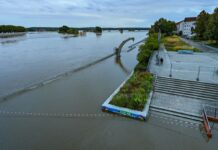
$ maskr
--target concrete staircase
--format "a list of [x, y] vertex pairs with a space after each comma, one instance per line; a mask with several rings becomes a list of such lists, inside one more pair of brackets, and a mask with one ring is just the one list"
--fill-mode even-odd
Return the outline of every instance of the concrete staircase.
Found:
[[204, 121], [202, 120], [202, 116], [200, 115], [190, 113], [181, 111], [168, 108], [160, 107], [161, 106], [150, 105], [150, 112], [158, 112], [162, 114], [165, 114], [178, 117], [187, 119], [192, 120], [199, 122], [200, 122]]
[[155, 92], [157, 92], [174, 95], [180, 96], [197, 99], [210, 101], [214, 101], [218, 102], [218, 84], [205, 83], [201, 82], [184, 80], [170, 78], [164, 77], [157, 77], [155, 85]]

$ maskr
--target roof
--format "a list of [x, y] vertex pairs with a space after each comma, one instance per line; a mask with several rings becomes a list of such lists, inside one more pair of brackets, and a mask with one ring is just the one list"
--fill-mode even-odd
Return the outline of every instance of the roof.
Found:
[[177, 22], [176, 25], [178, 25], [184, 21], [179, 21], [181, 22]]
[[184, 22], [189, 22], [196, 21], [197, 17], [186, 17], [184, 20]]

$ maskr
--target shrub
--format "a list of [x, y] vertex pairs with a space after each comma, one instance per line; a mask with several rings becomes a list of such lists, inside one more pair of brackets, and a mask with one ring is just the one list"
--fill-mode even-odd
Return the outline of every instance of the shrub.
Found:
[[135, 68], [135, 72], [122, 88], [120, 90], [113, 98], [110, 104], [117, 106], [141, 111], [143, 110], [150, 92], [152, 89], [153, 76], [149, 73], [144, 71], [146, 68], [150, 57], [153, 51], [158, 49], [159, 48], [158, 39], [157, 40], [158, 35], [156, 34], [150, 34], [148, 38], [144, 44], [140, 46], [139, 51], [137, 58], [138, 62], [139, 62]]
[[139, 63], [138, 64], [135, 69], [136, 70], [144, 70], [146, 67], [148, 63], [150, 57], [154, 50], [155, 50], [159, 49], [158, 36], [158, 34], [154, 33], [156, 34], [150, 34], [148, 38], [144, 44], [140, 46], [138, 56], [137, 54], [137, 59]]
[[148, 95], [152, 89], [152, 86], [153, 78], [151, 74], [146, 72], [142, 72], [136, 71], [132, 76], [120, 90], [118, 94], [114, 96], [111, 102], [109, 103], [120, 107], [124, 107], [136, 110], [143, 110], [146, 103], [146, 101], [148, 97]]

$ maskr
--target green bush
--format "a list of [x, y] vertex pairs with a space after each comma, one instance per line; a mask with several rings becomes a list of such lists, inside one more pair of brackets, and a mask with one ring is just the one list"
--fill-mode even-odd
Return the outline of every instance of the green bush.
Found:
[[159, 49], [158, 36], [158, 34], [154, 33], [156, 34], [150, 34], [146, 41], [143, 45], [140, 46], [138, 56], [137, 54], [137, 59], [139, 63], [138, 64], [135, 69], [136, 70], [144, 70], [146, 67], [148, 63], [150, 57], [154, 50], [155, 50]]
[[149, 94], [152, 89], [153, 77], [151, 73], [145, 72], [149, 59], [153, 51], [158, 49], [159, 48], [158, 39], [157, 40], [158, 35], [156, 34], [150, 34], [148, 38], [144, 44], [140, 46], [139, 51], [137, 58], [138, 62], [137, 66], [135, 67], [135, 71], [133, 75], [131, 77], [115, 96], [113, 98], [110, 104], [121, 107], [129, 108], [130, 109], [142, 111], [143, 110], [149, 96]]
[[111, 102], [109, 103], [120, 107], [123, 107], [131, 109], [138, 110], [142, 111], [143, 110], [146, 103], [146, 101], [148, 97], [148, 95], [152, 89], [152, 86], [153, 78], [151, 74], [147, 72], [142, 72], [136, 71], [132, 76], [120, 90], [118, 94], [114, 96]]

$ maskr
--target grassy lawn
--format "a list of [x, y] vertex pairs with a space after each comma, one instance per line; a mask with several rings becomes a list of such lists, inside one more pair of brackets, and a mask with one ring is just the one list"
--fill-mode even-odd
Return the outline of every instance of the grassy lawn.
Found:
[[193, 50], [195, 52], [200, 52], [200, 50], [198, 50], [198, 49], [191, 46], [181, 40], [178, 36], [174, 35], [172, 36], [168, 36], [163, 38], [162, 41], [164, 44], [167, 50], [171, 51], [186, 50]]
[[152, 89], [153, 76], [150, 73], [146, 72], [142, 72], [136, 71], [132, 76], [120, 90], [117, 95], [115, 95], [110, 103], [111, 104], [116, 106], [128, 108], [130, 109], [142, 111], [143, 110], [149, 96], [149, 94]]

